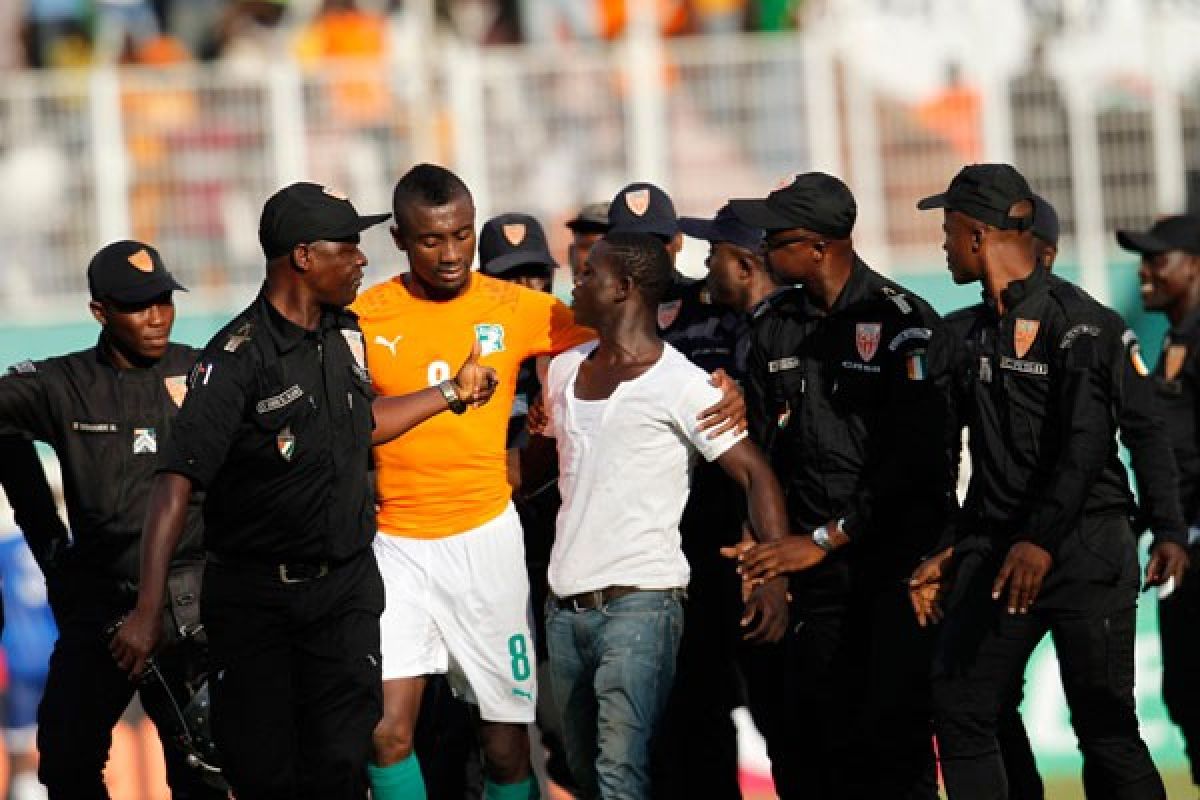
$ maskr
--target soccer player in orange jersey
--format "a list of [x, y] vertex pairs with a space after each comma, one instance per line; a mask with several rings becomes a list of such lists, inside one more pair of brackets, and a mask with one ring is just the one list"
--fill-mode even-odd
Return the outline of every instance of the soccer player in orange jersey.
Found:
[[[469, 190], [455, 174], [434, 165], [417, 165], [395, 186], [393, 239], [407, 255], [411, 270], [363, 293], [354, 305], [368, 345], [375, 389], [390, 395], [440, 383], [478, 341], [482, 363], [495, 369], [499, 380], [494, 402], [467, 417], [435, 418], [396, 442], [377, 448], [379, 531], [374, 548], [385, 580], [386, 606], [382, 619], [384, 714], [375, 736], [375, 761], [369, 768], [375, 800], [425, 797], [424, 783], [413, 749], [413, 732], [426, 675], [449, 672], [479, 709], [485, 764], [485, 798], [496, 800], [537, 797], [537, 788], [530, 771], [527, 726], [534, 718], [536, 690], [522, 534], [507, 480], [505, 438], [519, 364], [528, 357], [553, 354], [594, 338], [594, 332], [576, 325], [571, 311], [553, 296], [471, 272], [476, 243], [474, 206]], [[726, 400], [705, 413], [716, 433], [745, 416], [740, 396], [725, 382]]]

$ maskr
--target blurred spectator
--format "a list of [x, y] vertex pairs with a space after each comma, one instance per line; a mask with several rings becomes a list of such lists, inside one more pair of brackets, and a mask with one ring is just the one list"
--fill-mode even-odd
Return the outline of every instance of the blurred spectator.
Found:
[[322, 81], [328, 92], [328, 116], [351, 125], [380, 124], [386, 120], [390, 107], [390, 95], [384, 61], [388, 51], [388, 31], [386, 19], [382, 16], [359, 8], [355, 0], [325, 0], [313, 21], [299, 35], [295, 49], [300, 62], [308, 67], [324, 65], [331, 61], [350, 59], [365, 63], [348, 64], [329, 75]]
[[251, 74], [260, 74], [265, 66], [275, 62], [288, 50], [286, 36], [282, 25], [289, 5], [288, 0], [232, 0], [219, 20], [207, 43], [199, 50], [201, 58], [210, 59], [220, 58], [235, 71], [241, 71]]
[[751, 17], [752, 25], [755, 30], [770, 32], [793, 30], [799, 27], [799, 20], [805, 0], [752, 0]]
[[10, 69], [25, 65], [26, 59], [22, 38], [22, 31], [24, 24], [24, 9], [20, 3], [9, 2], [0, 4], [0, 70]]
[[145, 42], [159, 35], [161, 29], [160, 22], [149, 0], [95, 0], [94, 46], [96, 59], [103, 62], [111, 62], [122, 58], [130, 48], [135, 49]]
[[601, 17], [598, 0], [520, 0], [521, 33], [526, 41], [540, 43], [565, 39], [586, 41], [596, 39], [600, 33]]
[[743, 30], [746, 19], [746, 0], [692, 0], [692, 12], [697, 22], [698, 32], [719, 35], [739, 32]]
[[84, 24], [84, 0], [28, 0], [27, 51], [30, 65], [37, 67], [66, 66], [82, 66], [87, 64], [91, 57], [91, 42]]

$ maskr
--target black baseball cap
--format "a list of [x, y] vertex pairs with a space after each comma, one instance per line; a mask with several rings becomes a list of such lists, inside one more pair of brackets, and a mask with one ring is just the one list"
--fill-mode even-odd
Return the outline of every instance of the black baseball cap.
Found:
[[649, 183], [638, 182], [630, 184], [616, 193], [609, 207], [608, 218], [611, 232], [652, 234], [667, 239], [672, 239], [679, 232], [678, 219], [672, 200], [661, 188]]
[[298, 182], [281, 189], [269, 198], [263, 207], [259, 229], [259, 240], [267, 260], [287, 254], [295, 245], [319, 241], [337, 241], [346, 239], [388, 219], [391, 213], [360, 216], [345, 195], [333, 189], [311, 182]]
[[717, 213], [713, 219], [683, 217], [679, 218], [679, 228], [685, 235], [712, 243], [729, 243], [757, 253], [763, 237], [763, 229], [750, 226], [742, 222], [726, 203]]
[[856, 220], [857, 206], [853, 196], [846, 184], [834, 176], [819, 172], [798, 174], [792, 182], [769, 193], [765, 199], [733, 199], [727, 205], [741, 222], [752, 227], [760, 228], [767, 232], [801, 228], [835, 239], [849, 238]]
[[1041, 196], [1035, 194], [1033, 198], [1034, 210], [1034, 219], [1032, 227], [1032, 232], [1035, 237], [1053, 246], [1057, 246], [1060, 232], [1059, 218], [1055, 209], [1050, 203]]
[[480, 272], [495, 277], [516, 268], [531, 266], [544, 267], [548, 273], [558, 266], [549, 250], [542, 226], [533, 216], [520, 213], [505, 213], [489, 219], [482, 227], [479, 237]]
[[575, 233], [594, 233], [601, 234], [606, 233], [610, 229], [609, 214], [610, 203], [606, 202], [594, 202], [583, 206], [573, 218], [567, 221], [566, 226]]
[[1149, 230], [1142, 232], [1123, 230], [1118, 231], [1116, 235], [1118, 242], [1123, 249], [1146, 255], [1153, 255], [1178, 250], [1194, 255], [1200, 255], [1200, 216], [1193, 214], [1184, 214], [1165, 217], [1155, 222]]
[[187, 291], [166, 269], [159, 253], [153, 246], [134, 240], [122, 240], [105, 245], [92, 258], [87, 269], [88, 287], [94, 300], [110, 300], [124, 304], [139, 304], [175, 290]]
[[975, 219], [1003, 230], [1029, 230], [1034, 223], [1030, 217], [1017, 218], [1008, 216], [1008, 211], [1013, 204], [1025, 200], [1033, 200], [1034, 194], [1023, 176], [1012, 165], [1000, 163], [970, 165], [962, 168], [954, 178], [945, 192], [927, 197], [918, 202], [917, 208], [921, 210], [940, 208], [963, 213]]

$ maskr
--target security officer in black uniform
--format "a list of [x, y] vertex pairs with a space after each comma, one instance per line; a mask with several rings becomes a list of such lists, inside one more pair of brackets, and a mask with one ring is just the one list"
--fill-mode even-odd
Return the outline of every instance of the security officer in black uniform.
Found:
[[[680, 523], [683, 550], [691, 568], [683, 634], [679, 651], [674, 685], [662, 720], [653, 756], [653, 790], [655, 798], [739, 798], [736, 730], [730, 714], [742, 701], [734, 657], [741, 630], [740, 584], [720, 555], [720, 548], [738, 542], [746, 515], [743, 491], [715, 464], [698, 464], [693, 473], [690, 495]], [[738, 380], [737, 344], [742, 322], [736, 311], [713, 303], [705, 282], [675, 272], [675, 280], [657, 307], [657, 322], [661, 337], [699, 367], [710, 373], [720, 371]], [[670, 195], [651, 183], [636, 182], [618, 191], [609, 205], [608, 217], [612, 232], [652, 234], [664, 242], [674, 263], [682, 247], [682, 230]], [[785, 592], [780, 581], [774, 590], [782, 607]], [[694, 769], [697, 762], [706, 765], [703, 770]]]
[[[153, 247], [136, 241], [118, 241], [98, 250], [88, 267], [91, 312], [103, 328], [97, 346], [74, 354], [16, 364], [0, 381], [0, 425], [8, 432], [50, 443], [62, 466], [70, 533], [60, 524], [51, 497], [24, 493], [41, 475], [41, 467], [27, 446], [9, 438], [6, 450], [20, 449], [26, 456], [0, 475], [29, 536], [31, 548], [46, 577], [49, 602], [59, 630], [38, 718], [39, 777], [51, 798], [108, 798], [102, 777], [113, 729], [137, 688], [111, 660], [104, 631], [133, 607], [139, 582], [138, 547], [158, 450], [172, 425], [186, 389], [185, 379], [197, 353], [191, 348], [168, 341], [175, 316], [172, 293], [180, 288]], [[141, 700], [163, 739], [168, 779], [175, 798], [224, 797], [223, 791], [207, 785], [171, 741], [175, 722], [168, 697], [143, 686]], [[170, 565], [174, 573], [198, 575], [202, 559], [199, 496], [184, 496], [181, 503], [182, 539]], [[186, 684], [204, 670], [202, 650], [180, 645], [163, 650], [157, 666], [180, 699], [189, 697]], [[13, 466], [36, 467], [37, 472], [13, 476]]]
[[[1129, 449], [1140, 498], [1138, 512], [1133, 519], [1135, 533], [1148, 528], [1155, 536], [1146, 579], [1147, 588], [1161, 584], [1169, 575], [1182, 573], [1188, 559], [1182, 548], [1187, 536], [1176, 487], [1177, 473], [1168, 434], [1154, 391], [1154, 384], [1143, 362], [1137, 336], [1114, 311], [1108, 310], [1113, 324], [1125, 330], [1121, 337], [1127, 352], [1114, 373], [1117, 422], [1122, 443]], [[1042, 800], [1045, 790], [1019, 709], [1024, 681], [1022, 676], [1002, 705], [997, 722], [997, 738], [1008, 782], [1009, 800]], [[1036, 264], [1050, 272], [1057, 256], [1059, 221], [1054, 207], [1039, 195], [1033, 196], [1034, 216], [1031, 230]], [[991, 312], [985, 302], [946, 315], [946, 325], [970, 348], [969, 331]], [[918, 569], [912, 584], [915, 588], [940, 579], [939, 559], [944, 567], [952, 553], [944, 550]], [[969, 370], [966, 371], [960, 399], [969, 398]], [[923, 625], [931, 621], [919, 601], [915, 603]], [[979, 354], [974, 352], [968, 363], [977, 361]]]
[[947, 407], [950, 348], [939, 317], [925, 301], [870, 269], [854, 252], [851, 235], [857, 212], [853, 196], [842, 181], [822, 173], [806, 173], [761, 200], [735, 200], [729, 205], [742, 222], [765, 229], [764, 254], [779, 283], [801, 287], [775, 294], [754, 323], [748, 392], [752, 434], [765, 444], [786, 492], [795, 537], [742, 551], [739, 570], [751, 581], [791, 572], [796, 628], [787, 643], [786, 666], [776, 682], [748, 687], [773, 698], [777, 713], [765, 731], [780, 797], [936, 798], [927, 680], [930, 639], [912, 619], [902, 581], [939, 534], [951, 509], [953, 441]]
[[1159, 603], [1159, 621], [1163, 662], [1163, 697], [1171, 718], [1182, 730], [1194, 783], [1200, 786], [1200, 643], [1196, 635], [1200, 614], [1200, 580], [1197, 544], [1200, 540], [1200, 426], [1196, 425], [1200, 402], [1200, 215], [1169, 216], [1156, 222], [1147, 232], [1120, 231], [1117, 238], [1121, 247], [1140, 254], [1141, 295], [1146, 310], [1165, 312], [1171, 325], [1153, 375], [1159, 401], [1164, 414], [1178, 468], [1178, 491], [1184, 519], [1190, 524], [1189, 542], [1193, 567], [1177, 578], [1173, 591], [1162, 590]]
[[296, 183], [277, 192], [264, 206], [258, 234], [268, 263], [266, 282], [255, 302], [213, 338], [190, 373], [188, 396], [162, 455], [150, 495], [142, 552], [143, 579], [136, 608], [115, 637], [112, 652], [122, 667], [138, 675], [157, 641], [166, 564], [180, 536], [186, 499], [195, 486], [208, 490], [204, 506], [207, 559], [201, 603], [216, 677], [211, 684], [214, 733], [230, 784], [239, 800], [266, 798], [364, 798], [372, 732], [382, 712], [379, 630], [384, 588], [369, 544], [375, 532], [370, 448], [449, 408], [460, 413], [490, 394], [495, 374], [477, 365], [475, 352], [454, 380], [403, 397], [373, 400], [357, 318], [345, 309], [357, 293], [367, 260], [358, 247], [359, 233], [389, 215], [360, 217], [343, 195], [313, 183]]
[[967, 334], [969, 394], [964, 410], [969, 428], [973, 472], [965, 506], [957, 523], [954, 583], [933, 672], [935, 722], [944, 779], [950, 799], [1000, 800], [1009, 794], [996, 739], [996, 715], [1023, 672], [1031, 651], [1049, 630], [1055, 639], [1072, 720], [1085, 758], [1084, 782], [1090, 797], [1164, 798], [1164, 788], [1139, 733], [1133, 698], [1135, 609], [1139, 580], [1136, 547], [1127, 522], [1132, 500], [1116, 449], [1116, 372], [1127, 353], [1122, 324], [1079, 288], [1052, 275], [1035, 262], [1032, 239], [1033, 195], [1024, 178], [1008, 164], [984, 164], [963, 168], [945, 193], [921, 200], [918, 209], [944, 208], [945, 251], [955, 282], [984, 281], [988, 311]]

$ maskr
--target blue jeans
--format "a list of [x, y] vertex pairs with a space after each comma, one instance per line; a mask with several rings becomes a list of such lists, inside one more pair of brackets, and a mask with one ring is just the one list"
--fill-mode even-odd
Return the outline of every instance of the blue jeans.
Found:
[[650, 746], [673, 683], [677, 651], [683, 628], [682, 591], [638, 591], [616, 599], [599, 609], [579, 611], [559, 609], [552, 597], [548, 604], [546, 630], [549, 653], [551, 689], [563, 716], [564, 736], [569, 766], [584, 798], [643, 800], [650, 796]]

